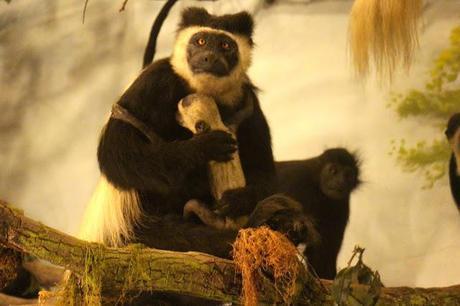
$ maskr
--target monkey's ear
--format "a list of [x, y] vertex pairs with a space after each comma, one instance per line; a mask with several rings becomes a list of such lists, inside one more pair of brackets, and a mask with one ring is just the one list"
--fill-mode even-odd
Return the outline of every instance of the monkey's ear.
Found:
[[234, 32], [245, 36], [249, 38], [249, 39], [253, 39], [252, 38], [254, 27], [254, 22], [252, 17], [248, 12], [244, 11], [239, 13], [238, 13], [233, 16], [234, 20], [233, 22], [234, 26], [232, 27], [234, 27], [233, 31], [229, 32]]
[[182, 18], [179, 27], [181, 29], [192, 26], [203, 26], [209, 23], [210, 15], [204, 8], [194, 7], [190, 7], [185, 9], [184, 9], [182, 13]]
[[254, 24], [253, 18], [249, 13], [245, 11], [235, 14], [230, 14], [219, 16], [212, 15], [207, 12], [206, 9], [197, 7], [190, 7], [183, 10], [181, 21], [179, 24], [179, 30], [192, 26], [200, 26], [209, 27], [229, 32], [234, 34], [238, 34], [247, 37], [252, 46], [252, 39]]

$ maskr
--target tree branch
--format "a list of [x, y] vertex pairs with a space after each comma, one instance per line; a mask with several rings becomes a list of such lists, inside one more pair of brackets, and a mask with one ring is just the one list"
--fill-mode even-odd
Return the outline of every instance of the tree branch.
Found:
[[[151, 249], [138, 244], [122, 248], [109, 248], [99, 244], [82, 241], [46, 226], [26, 217], [20, 212], [0, 201], [0, 244], [38, 257], [70, 270], [80, 278], [90, 271], [100, 274], [103, 298], [112, 299], [124, 291], [134, 294], [140, 292], [169, 292], [221, 301], [238, 303], [241, 291], [241, 280], [232, 261], [201, 253], [191, 252], [184, 253]], [[444, 288], [383, 288], [378, 305], [451, 305], [460, 304], [460, 285]], [[303, 289], [297, 302], [304, 305], [334, 305], [333, 299], [329, 292], [333, 282], [319, 280], [310, 275], [297, 281]], [[276, 299], [276, 292], [270, 281], [262, 277], [259, 301], [264, 304], [272, 304]], [[353, 293], [365, 292], [366, 286], [353, 286]]]

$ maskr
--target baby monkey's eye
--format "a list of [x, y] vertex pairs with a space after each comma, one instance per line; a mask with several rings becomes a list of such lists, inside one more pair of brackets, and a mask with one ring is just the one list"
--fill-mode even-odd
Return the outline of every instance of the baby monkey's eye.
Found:
[[338, 171], [336, 166], [334, 165], [330, 165], [329, 172], [333, 175], [337, 174]]
[[202, 120], [198, 120], [200, 121], [196, 122], [195, 127], [196, 131], [198, 134], [207, 132], [211, 129], [208, 123]]
[[230, 44], [226, 42], [222, 42], [221, 47], [222, 45], [222, 48], [226, 50], [230, 49]]
[[205, 45], [206, 44], [206, 40], [204, 38], [200, 38], [197, 40], [197, 44], [201, 46]]

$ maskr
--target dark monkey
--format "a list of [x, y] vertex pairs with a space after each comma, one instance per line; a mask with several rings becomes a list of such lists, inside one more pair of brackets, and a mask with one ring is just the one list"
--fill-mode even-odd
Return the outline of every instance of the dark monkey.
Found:
[[321, 278], [332, 279], [336, 276], [336, 261], [343, 239], [345, 230], [349, 217], [350, 194], [360, 185], [360, 163], [355, 155], [342, 148], [325, 150], [320, 156], [305, 160], [277, 162], [276, 167], [279, 183], [279, 191], [293, 198], [301, 203], [306, 214], [313, 218], [320, 238], [319, 244], [306, 248], [305, 253], [308, 260]]
[[460, 113], [455, 113], [457, 114], [452, 115], [448, 122], [445, 134], [450, 144], [452, 152], [449, 165], [449, 177], [451, 192], [454, 200], [459, 210], [460, 208]]
[[[276, 167], [278, 173], [279, 191], [287, 196], [283, 197], [276, 196], [281, 200], [256, 208], [249, 218], [249, 222], [242, 224], [235, 224], [232, 219], [221, 218], [201, 203], [196, 203], [192, 210], [202, 222], [212, 227], [221, 228], [230, 228], [251, 227], [260, 225], [259, 220], [264, 220], [262, 214], [267, 214], [272, 220], [265, 220], [271, 227], [287, 234], [294, 243], [308, 243], [304, 253], [310, 263], [321, 278], [332, 279], [336, 276], [336, 263], [349, 217], [349, 211], [350, 195], [360, 184], [359, 176], [360, 172], [358, 159], [344, 148], [328, 149], [318, 157], [305, 160], [277, 162]], [[295, 225], [291, 224], [289, 229], [278, 228], [276, 224], [288, 225], [290, 217], [304, 231], [291, 233]], [[289, 202], [290, 210], [275, 206], [280, 203], [286, 208]], [[270, 207], [276, 209], [276, 215], [270, 211]]]

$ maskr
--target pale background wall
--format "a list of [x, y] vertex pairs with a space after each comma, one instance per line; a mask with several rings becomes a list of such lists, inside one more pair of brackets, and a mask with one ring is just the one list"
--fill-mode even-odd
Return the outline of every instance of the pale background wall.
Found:
[[[439, 286], [460, 283], [460, 216], [451, 199], [446, 180], [429, 190], [421, 190], [423, 180], [415, 175], [403, 173], [389, 154], [391, 140], [403, 137], [409, 140], [437, 136], [425, 122], [413, 120], [400, 121], [386, 106], [390, 89], [376, 86], [372, 80], [364, 84], [353, 79], [348, 62], [346, 50], [347, 17], [352, 1], [320, 1], [309, 4], [281, 4], [258, 14], [255, 40], [257, 45], [250, 75], [262, 91], [260, 96], [263, 108], [272, 128], [275, 155], [278, 160], [309, 157], [320, 154], [325, 148], [341, 145], [360, 152], [363, 159], [363, 177], [366, 182], [352, 198], [352, 213], [339, 263], [343, 267], [356, 243], [367, 248], [365, 261], [380, 272], [386, 285]], [[82, 1], [55, 0], [48, 1], [14, 0], [10, 5], [0, 1], [0, 134], [0, 197], [9, 200], [24, 209], [28, 215], [70, 233], [75, 233], [86, 202], [97, 179], [96, 149], [98, 133], [112, 104], [139, 72], [143, 50], [153, 18], [163, 1], [129, 0], [126, 12], [117, 13], [122, 1], [90, 0], [85, 25], [81, 21]], [[423, 84], [431, 61], [447, 43], [450, 29], [459, 24], [460, 2], [453, 0], [434, 0], [427, 12], [415, 65], [409, 74], [400, 74], [390, 90], [402, 90]], [[171, 50], [178, 10], [197, 1], [188, 0], [176, 6], [161, 34], [157, 56], [166, 56]], [[226, 0], [205, 5], [214, 13], [231, 12], [254, 7], [254, 1]]]

